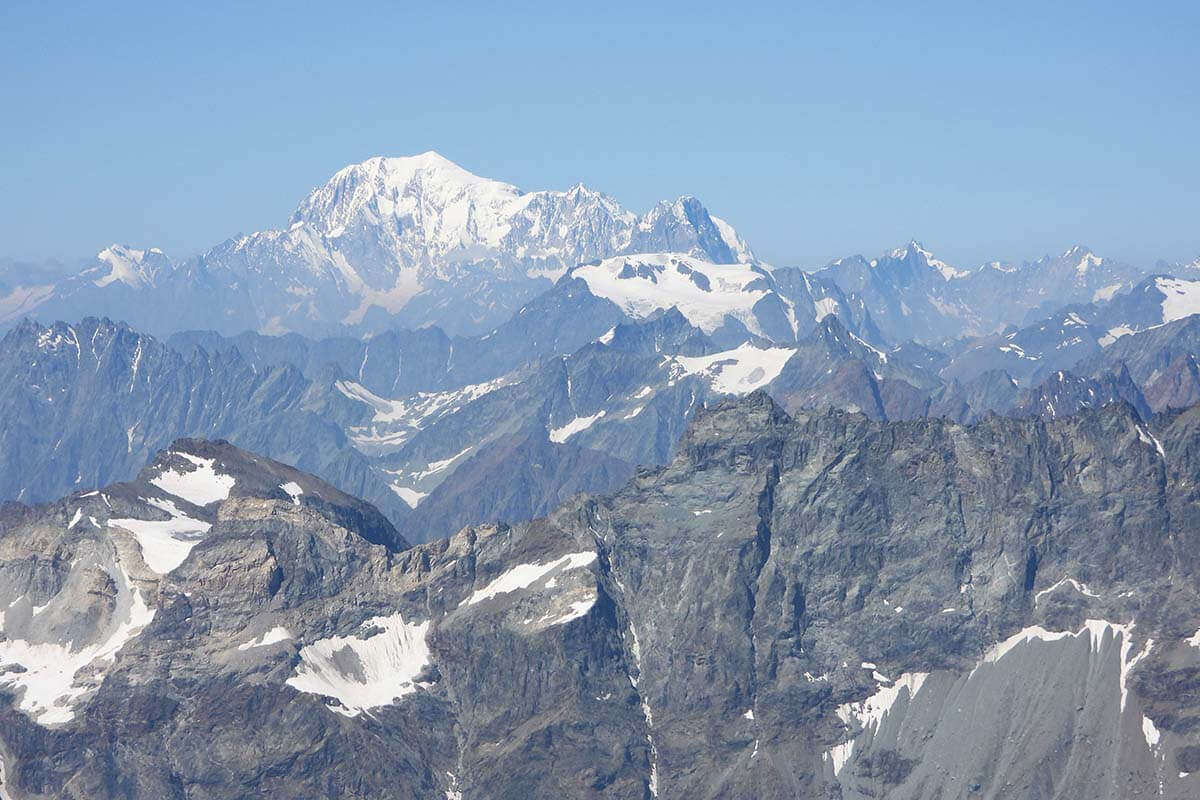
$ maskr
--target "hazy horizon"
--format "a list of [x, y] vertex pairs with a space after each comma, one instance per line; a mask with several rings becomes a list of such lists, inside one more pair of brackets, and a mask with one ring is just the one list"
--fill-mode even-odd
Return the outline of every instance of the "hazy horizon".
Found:
[[1084, 243], [1101, 255], [1145, 266], [1200, 257], [1200, 236], [1194, 232], [1200, 164], [1192, 140], [1200, 118], [1200, 59], [1190, 41], [1200, 9], [1174, 2], [1151, 9], [1089, 4], [915, 11], [855, 5], [817, 11], [770, 5], [736, 18], [680, 6], [611, 5], [602, 19], [555, 6], [479, 10], [463, 21], [449, 9], [398, 10], [382, 6], [289, 13], [286, 6], [137, 12], [69, 6], [52, 16], [33, 8], [0, 10], [1, 100], [14, 119], [0, 131], [0, 143], [10, 155], [0, 166], [0, 255], [20, 260], [86, 258], [114, 241], [186, 258], [241, 232], [281, 227], [304, 195], [343, 166], [371, 157], [436, 150], [472, 172], [529, 189], [562, 189], [581, 181], [640, 213], [660, 200], [690, 193], [735, 227], [765, 261], [811, 268], [856, 252], [871, 257], [916, 238], [948, 262], [968, 268], [990, 260], [1022, 262]]

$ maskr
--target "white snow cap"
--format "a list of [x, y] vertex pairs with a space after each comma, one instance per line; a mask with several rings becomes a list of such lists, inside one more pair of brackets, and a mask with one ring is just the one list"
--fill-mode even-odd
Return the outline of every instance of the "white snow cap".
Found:
[[956, 269], [945, 262], [937, 258], [919, 242], [913, 239], [905, 247], [894, 250], [889, 254], [894, 258], [905, 258], [914, 254], [917, 258], [938, 271], [944, 279], [949, 280], [969, 276], [969, 272]]
[[615, 257], [575, 268], [570, 275], [584, 281], [593, 295], [610, 300], [632, 318], [643, 319], [658, 311], [675, 307], [689, 322], [708, 334], [725, 324], [727, 316], [744, 323], [751, 332], [762, 335], [762, 330], [753, 311], [755, 305], [771, 291], [763, 274], [748, 264], [717, 265], [679, 253], [652, 254]]
[[735, 349], [709, 355], [692, 357], [676, 356], [675, 361], [679, 363], [687, 373], [700, 375], [706, 379], [714, 391], [726, 394], [746, 394], [766, 385], [778, 377], [786, 363], [797, 351], [793, 348], [782, 347], [760, 348], [750, 343], [746, 343]]
[[[258, 233], [239, 242], [238, 248], [282, 236], [297, 248], [337, 246], [337, 240], [362, 229], [378, 229], [382, 245], [400, 266], [439, 272], [451, 265], [500, 261], [531, 278], [557, 278], [571, 266], [635, 248], [635, 236], [667, 210], [678, 208], [684, 199], [655, 207], [642, 218], [623, 208], [612, 198], [579, 184], [565, 191], [549, 190], [526, 192], [511, 184], [478, 176], [432, 150], [414, 156], [373, 158], [341, 169], [324, 185], [313, 190], [298, 207], [287, 231]], [[709, 215], [716, 233], [736, 258], [753, 258], [750, 249], [727, 222]], [[365, 265], [347, 262], [341, 267], [349, 283], [366, 278], [356, 270]], [[689, 214], [676, 213], [683, 225], [694, 225]]]
[[103, 272], [106, 267], [108, 272], [92, 280], [95, 286], [102, 287], [119, 282], [135, 288], [152, 285], [154, 281], [155, 273], [153, 266], [145, 263], [148, 252], [160, 257], [163, 251], [153, 248], [149, 251], [141, 250], [118, 244], [113, 244], [98, 253], [96, 258], [103, 265], [94, 268], [93, 272]]

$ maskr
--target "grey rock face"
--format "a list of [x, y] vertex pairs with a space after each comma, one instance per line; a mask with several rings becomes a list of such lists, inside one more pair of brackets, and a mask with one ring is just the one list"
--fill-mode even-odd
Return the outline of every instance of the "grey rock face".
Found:
[[[0, 531], [1, 600], [11, 602], [0, 645], [102, 635], [140, 599], [154, 616], [126, 637], [112, 660], [78, 670], [70, 720], [37, 720], [14, 667], [6, 666], [0, 742], [7, 792], [14, 797], [236, 797], [250, 792], [333, 797], [627, 797], [1124, 798], [1142, 793], [1173, 798], [1194, 797], [1199, 708], [1194, 686], [1200, 663], [1194, 479], [1200, 418], [1194, 410], [1145, 422], [1123, 405], [1052, 420], [991, 418], [971, 428], [940, 420], [882, 423], [840, 413], [786, 415], [762, 393], [699, 412], [669, 466], [643, 472], [609, 498], [574, 501], [541, 520], [510, 527], [467, 528], [450, 538], [401, 551], [368, 542], [363, 527], [328, 509], [346, 502], [318, 482], [215, 446], [183, 442], [129, 485], [36, 508], [6, 506]], [[153, 515], [173, 496], [177, 509], [213, 522], [176, 568], [156, 574], [115, 516]], [[186, 505], [202, 453], [212, 453], [214, 475], [235, 472], [228, 496], [202, 506]]]
[[[132, 476], [150, 453], [181, 436], [216, 436], [310, 470], [345, 490], [369, 498], [415, 541], [446, 535], [469, 521], [517, 521], [548, 511], [575, 491], [606, 492], [622, 481], [634, 464], [655, 465], [668, 461], [693, 409], [725, 396], [764, 387], [789, 410], [839, 408], [893, 421], [936, 415], [968, 423], [990, 413], [1055, 416], [1120, 400], [1131, 403], [1143, 415], [1186, 402], [1185, 373], [1162, 379], [1170, 359], [1192, 352], [1192, 324], [1186, 320], [1116, 340], [1122, 354], [1137, 353], [1127, 344], [1148, 336], [1145, 358], [1133, 360], [1142, 384], [1118, 362], [1086, 360], [1076, 374], [1061, 370], [1035, 386], [1020, 389], [1006, 372], [993, 370], [960, 385], [907, 360], [905, 348], [886, 350], [870, 344], [829, 313], [802, 339], [782, 346], [753, 338], [728, 349], [672, 308], [632, 323], [613, 305], [567, 281], [491, 335], [452, 340], [437, 331], [395, 332], [364, 341], [245, 335], [231, 341], [208, 333], [177, 336], [180, 352], [120, 325], [90, 319], [79, 325], [19, 326], [2, 341], [0, 367], [14, 391], [0, 404], [5, 449], [0, 458], [0, 485], [9, 498], [35, 500]], [[498, 454], [533, 458], [537, 476]], [[921, 361], [937, 365], [936, 352], [908, 347]], [[1154, 402], [1147, 403], [1142, 387], [1162, 378]], [[404, 520], [423, 503], [430, 504], [410, 526]]]
[[555, 443], [547, 439], [544, 429], [533, 428], [502, 436], [484, 444], [458, 466], [450, 477], [437, 485], [399, 525], [410, 540], [420, 542], [447, 537], [469, 524], [483, 522], [519, 522], [546, 515], [566, 500], [581, 492], [598, 493], [613, 491], [623, 485], [634, 472], [634, 464], [599, 451], [587, 449], [569, 442]]
[[260, 369], [242, 359], [237, 352], [195, 353], [187, 359], [157, 340], [110, 321], [89, 318], [76, 325], [58, 323], [48, 329], [26, 322], [9, 332], [0, 343], [0, 381], [9, 388], [0, 401], [0, 496], [37, 502], [80, 488], [99, 486], [134, 475], [155, 451], [184, 436], [223, 437], [327, 476], [345, 489], [370, 498], [395, 515], [406, 510], [362, 454], [352, 448], [336, 419], [361, 417], [362, 408], [338, 406], [338, 397], [323, 392], [291, 365], [274, 365]]
[[1168, 365], [1146, 388], [1144, 394], [1148, 406], [1155, 411], [1190, 408], [1200, 402], [1200, 365], [1190, 352], [1179, 356]]

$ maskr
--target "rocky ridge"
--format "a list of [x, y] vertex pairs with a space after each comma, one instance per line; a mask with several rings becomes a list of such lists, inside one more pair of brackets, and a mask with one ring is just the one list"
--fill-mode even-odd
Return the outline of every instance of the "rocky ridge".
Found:
[[[85, 547], [118, 560], [134, 588], [97, 593], [99, 608], [119, 617], [132, 590], [155, 612], [77, 699], [71, 720], [36, 719], [10, 666], [0, 746], [10, 796], [231, 798], [255, 791], [324, 796], [601, 797], [870, 797], [1125, 798], [1139, 791], [1190, 798], [1200, 777], [1200, 701], [1190, 689], [1200, 668], [1196, 530], [1197, 409], [1144, 420], [1123, 404], [1050, 420], [993, 417], [971, 427], [936, 419], [887, 424], [840, 412], [787, 414], [759, 392], [697, 413], [671, 464], [639, 473], [611, 497], [576, 500], [529, 524], [468, 527], [450, 538], [397, 551], [404, 543], [372, 544], [363, 527], [305, 502], [320, 486], [272, 464], [261, 481], [246, 460], [226, 498], [185, 507], [188, 490], [168, 481], [178, 509], [214, 520], [176, 568], [160, 575], [145, 567], [120, 527], [69, 518], [134, 500], [119, 490], [38, 507], [6, 506], [0, 536], [0, 567], [15, 608], [3, 630], [48, 638], [96, 628], [103, 616], [68, 602]], [[199, 472], [207, 445], [196, 443], [164, 456], [133, 486], [148, 501], [163, 474]], [[36, 605], [58, 624], [14, 629]]]

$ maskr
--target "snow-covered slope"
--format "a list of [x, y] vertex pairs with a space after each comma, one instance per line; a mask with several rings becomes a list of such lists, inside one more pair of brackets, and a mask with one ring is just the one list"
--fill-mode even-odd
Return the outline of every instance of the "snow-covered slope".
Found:
[[1184, 280], [1173, 278], [1161, 277], [1155, 279], [1155, 286], [1164, 296], [1161, 304], [1163, 324], [1200, 312], [1200, 281], [1194, 280]]
[[1110, 303], [1097, 304], [1095, 313], [1098, 322], [1107, 332], [1100, 343], [1106, 347], [1123, 336], [1164, 325], [1200, 312], [1200, 280], [1191, 280], [1164, 275], [1159, 275], [1145, 279], [1127, 294], [1118, 296]]
[[775, 271], [754, 263], [714, 263], [685, 253], [671, 252], [609, 258], [579, 266], [569, 271], [569, 276], [583, 283], [591, 295], [611, 302], [631, 320], [642, 320], [675, 307], [690, 324], [713, 336], [719, 343], [732, 347], [754, 337], [780, 342], [793, 342], [811, 332], [819, 321], [830, 314], [842, 316], [847, 325], [857, 328], [861, 320], [840, 290], [829, 282], [792, 269]]
[[728, 317], [733, 317], [761, 336], [762, 330], [755, 316], [755, 306], [772, 291], [764, 270], [745, 264], [728, 264], [716, 265], [674, 254], [654, 254], [645, 256], [613, 258], [576, 268], [571, 275], [584, 281], [593, 295], [610, 300], [632, 318], [639, 319], [647, 317], [657, 310], [675, 307], [694, 325], [710, 334], [723, 325]]

